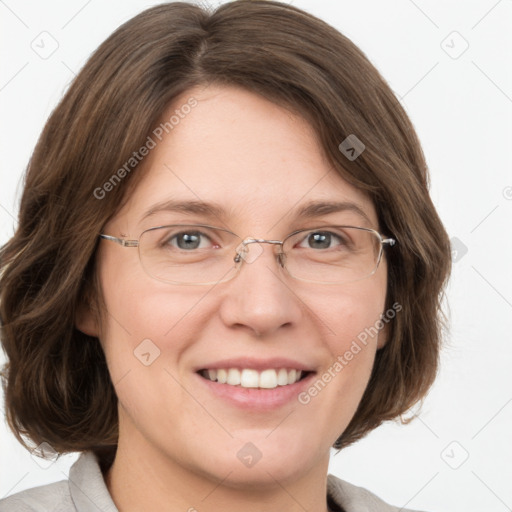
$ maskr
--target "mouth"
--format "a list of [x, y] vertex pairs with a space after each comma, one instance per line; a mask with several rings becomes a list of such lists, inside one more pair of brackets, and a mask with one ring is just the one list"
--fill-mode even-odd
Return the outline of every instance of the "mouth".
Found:
[[284, 387], [291, 386], [305, 379], [314, 372], [301, 370], [293, 368], [270, 368], [259, 371], [251, 368], [219, 368], [215, 369], [202, 369], [197, 372], [200, 376], [209, 381], [234, 387], [252, 389], [274, 389], [280, 387]]
[[313, 372], [306, 371], [293, 368], [270, 368], [261, 371], [250, 368], [223, 368], [207, 369], [205, 368], [197, 372], [200, 376], [209, 381], [241, 388], [256, 389], [274, 389], [281, 386], [290, 386], [304, 379]]
[[217, 398], [222, 402], [236, 409], [249, 412], [260, 413], [270, 412], [295, 402], [298, 406], [300, 393], [312, 385], [316, 372], [287, 368], [270, 368], [259, 371], [251, 368], [219, 368], [215, 369], [203, 369], [196, 372], [198, 383], [209, 394]]

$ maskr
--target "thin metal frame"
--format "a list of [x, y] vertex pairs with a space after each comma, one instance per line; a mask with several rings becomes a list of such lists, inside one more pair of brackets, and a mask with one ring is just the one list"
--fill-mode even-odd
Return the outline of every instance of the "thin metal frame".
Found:
[[[172, 224], [158, 226], [146, 229], [139, 236], [139, 240], [129, 240], [105, 234], [99, 234], [100, 238], [112, 241], [124, 247], [139, 247], [139, 261], [142, 263], [140, 252], [140, 239], [146, 232], [159, 229], [171, 227], [202, 227], [214, 229], [227, 232], [242, 240], [236, 249], [244, 248], [251, 243], [267, 243], [281, 245], [281, 251], [277, 254], [281, 267], [286, 269], [287, 273], [293, 278], [302, 281], [320, 284], [346, 284], [368, 278], [376, 272], [380, 264], [384, 245], [394, 246], [397, 241], [393, 238], [386, 238], [374, 229], [362, 227], [346, 225], [333, 225], [302, 229], [294, 231], [285, 237], [282, 241], [276, 240], [258, 239], [250, 237], [243, 239], [238, 235], [224, 228], [203, 224]], [[301, 232], [328, 230], [330, 228], [350, 228], [370, 232], [377, 236], [380, 242], [380, 248], [375, 269], [368, 275], [354, 281], [343, 282], [339, 283], [328, 283], [320, 281], [316, 281], [295, 277], [285, 266], [283, 255], [286, 256], [282, 249], [287, 239]], [[234, 278], [239, 272], [242, 265], [238, 265], [242, 259], [242, 250], [237, 250], [234, 259], [236, 272], [229, 279], [205, 283], [186, 283], [170, 281], [159, 279], [153, 276], [142, 266], [148, 275], [154, 279], [165, 283], [183, 285], [208, 285], [226, 282]]]

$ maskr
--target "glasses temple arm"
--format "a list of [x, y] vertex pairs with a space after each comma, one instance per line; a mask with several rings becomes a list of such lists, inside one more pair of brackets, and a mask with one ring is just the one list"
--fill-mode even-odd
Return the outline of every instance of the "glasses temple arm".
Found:
[[382, 244], [388, 244], [390, 246], [394, 246], [396, 244], [396, 240], [392, 238], [387, 238], [382, 240]]
[[124, 247], [137, 247], [140, 243], [136, 240], [127, 240], [112, 236], [104, 234], [100, 234], [99, 236], [104, 239], [112, 241]]

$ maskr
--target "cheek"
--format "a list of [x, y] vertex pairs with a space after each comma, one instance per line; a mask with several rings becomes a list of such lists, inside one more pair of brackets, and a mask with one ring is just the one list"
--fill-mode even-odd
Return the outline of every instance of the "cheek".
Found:
[[309, 304], [317, 306], [313, 310], [318, 320], [317, 325], [322, 325], [322, 337], [323, 347], [328, 355], [325, 359], [325, 364], [315, 377], [309, 388], [299, 395], [299, 403], [303, 405], [315, 419], [320, 429], [328, 433], [326, 437], [329, 442], [333, 442], [346, 428], [355, 413], [366, 388], [371, 374], [375, 357], [379, 332], [379, 322], [385, 303], [385, 283], [376, 280], [344, 288], [339, 294], [331, 294], [328, 301], [325, 296], [310, 297]]
[[381, 316], [384, 312], [386, 293], [386, 281], [375, 275], [375, 280], [364, 281], [343, 286], [338, 293], [334, 292], [327, 294], [321, 290], [315, 295], [309, 293], [307, 303], [318, 320], [318, 324], [322, 326], [323, 339], [333, 355], [338, 355], [350, 349], [352, 342], [358, 342], [362, 346], [371, 346], [376, 347], [379, 332], [382, 327], [380, 320]]
[[148, 277], [139, 271], [136, 264], [116, 264], [105, 265], [106, 271], [101, 275], [106, 306], [108, 310], [101, 339], [111, 378], [117, 394], [124, 419], [129, 418], [128, 423], [133, 423], [147, 438], [151, 438], [151, 424], [166, 424], [166, 432], [171, 432], [179, 441], [183, 425], [172, 416], [161, 413], [174, 407], [180, 410], [181, 414], [191, 418], [186, 428], [194, 428], [195, 418], [201, 418], [196, 406], [179, 383], [184, 379], [178, 364], [193, 339], [198, 339], [204, 327], [203, 320], [198, 314], [203, 304], [194, 287], [175, 289]]
[[[100, 276], [105, 304], [107, 310], [101, 331], [101, 340], [109, 365], [113, 381], [131, 369], [140, 367], [140, 363], [148, 362], [165, 352], [166, 358], [178, 359], [185, 346], [185, 342], [199, 326], [197, 322], [191, 321], [198, 306], [198, 292], [184, 287], [174, 289], [149, 277], [141, 267], [135, 250], [131, 257], [115, 259], [115, 251], [105, 251], [100, 268]], [[166, 347], [172, 342], [172, 350], [170, 354]], [[145, 355], [142, 362], [140, 356], [149, 352], [150, 356]], [[133, 249], [120, 249], [128, 252]]]
[[380, 332], [379, 322], [384, 304], [380, 297], [371, 295], [359, 297], [353, 295], [345, 300], [341, 300], [336, 313], [338, 320], [334, 326], [336, 333], [329, 341], [329, 349], [332, 359], [331, 370], [344, 376], [339, 380], [343, 381], [343, 389], [345, 393], [352, 388], [356, 394], [363, 392], [372, 369]]

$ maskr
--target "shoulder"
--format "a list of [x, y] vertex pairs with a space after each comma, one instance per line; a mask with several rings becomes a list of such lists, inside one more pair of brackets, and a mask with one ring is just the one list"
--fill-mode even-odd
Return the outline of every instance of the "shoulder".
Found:
[[100, 510], [104, 512], [118, 512], [105, 484], [96, 456], [91, 452], [84, 452], [70, 468], [68, 480], [53, 483], [25, 490], [0, 500], [0, 512], [86, 512], [92, 510]]
[[0, 500], [0, 512], [31, 512], [38, 511], [53, 512], [73, 512], [76, 510], [71, 499], [69, 491], [69, 486], [67, 481], [61, 481], [54, 483], [45, 485], [25, 490]]
[[329, 497], [346, 512], [415, 512], [408, 509], [392, 506], [388, 504], [372, 493], [365, 488], [359, 487], [342, 480], [329, 473], [327, 483], [327, 492]]

